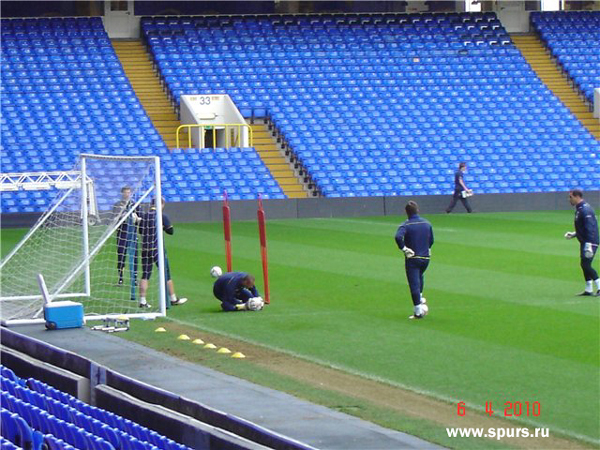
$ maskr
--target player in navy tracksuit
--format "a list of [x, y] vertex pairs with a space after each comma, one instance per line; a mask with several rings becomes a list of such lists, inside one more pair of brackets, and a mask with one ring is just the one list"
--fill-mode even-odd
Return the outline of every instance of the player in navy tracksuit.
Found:
[[[139, 214], [139, 231], [142, 238], [142, 275], [140, 285], [140, 308], [148, 308], [151, 306], [147, 303], [146, 296], [148, 281], [152, 273], [154, 263], [158, 266], [159, 259], [156, 208], [153, 202], [151, 207], [146, 211]], [[170, 305], [180, 305], [187, 302], [187, 298], [177, 298], [173, 282], [170, 272], [166, 250], [166, 246], [163, 245], [164, 253], [165, 279], [170, 301]], [[174, 229], [168, 217], [163, 212], [162, 217], [162, 227], [165, 232], [170, 235], [174, 235]], [[164, 199], [162, 199], [162, 208], [165, 204]], [[169, 305], [169, 300], [166, 304]]]
[[600, 297], [600, 279], [597, 271], [593, 268], [592, 263], [599, 246], [599, 234], [598, 225], [595, 213], [591, 206], [583, 200], [583, 192], [579, 189], [574, 189], [569, 192], [569, 200], [571, 205], [576, 207], [574, 223], [575, 227], [575, 232], [567, 232], [564, 238], [571, 239], [576, 236], [580, 244], [580, 262], [586, 283], [585, 291], [577, 295], [584, 296], [589, 296], [594, 295], [593, 283], [596, 283], [596, 295]]
[[248, 301], [252, 298], [259, 297], [259, 294], [256, 288], [254, 276], [244, 272], [230, 272], [222, 275], [215, 281], [213, 288], [213, 293], [215, 297], [221, 301], [221, 306], [224, 311], [231, 311], [246, 310]]
[[[133, 259], [133, 267], [134, 283], [137, 279], [137, 266], [138, 262], [137, 241], [137, 234], [134, 221], [135, 213], [127, 218], [117, 229], [116, 238], [117, 236], [117, 258], [118, 280], [119, 285], [123, 285], [123, 274], [127, 252], [130, 252], [130, 260]], [[131, 198], [131, 188], [126, 186], [121, 189], [122, 199], [115, 204], [112, 211], [116, 221], [122, 219], [121, 215], [127, 212], [132, 205]]]
[[405, 208], [408, 219], [400, 225], [395, 236], [396, 243], [406, 256], [405, 263], [406, 276], [408, 281], [415, 313], [411, 318], [423, 318], [424, 314], [420, 306], [426, 302], [425, 298], [422, 295], [424, 284], [424, 274], [429, 264], [430, 258], [430, 249], [434, 242], [433, 230], [431, 224], [425, 219], [418, 215], [419, 210], [417, 203], [413, 201], [409, 201]]
[[459, 164], [458, 170], [455, 172], [454, 181], [454, 190], [452, 199], [449, 205], [446, 209], [446, 213], [450, 213], [454, 208], [459, 199], [469, 214], [472, 210], [467, 199], [463, 193], [468, 193], [472, 192], [469, 190], [464, 182], [464, 173], [467, 169], [467, 165], [464, 161]]

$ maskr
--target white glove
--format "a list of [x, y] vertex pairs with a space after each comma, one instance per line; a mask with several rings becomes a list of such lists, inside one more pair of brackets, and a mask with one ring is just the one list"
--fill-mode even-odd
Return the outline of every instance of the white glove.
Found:
[[576, 232], [566, 232], [564, 236], [564, 238], [568, 240], [573, 238], [576, 237]]
[[142, 219], [134, 212], [132, 212], [131, 216], [134, 222], [137, 223]]
[[415, 256], [415, 251], [405, 246], [402, 249], [402, 250], [407, 258], [411, 258]]
[[589, 243], [585, 243], [584, 248], [584, 256], [589, 259], [591, 259], [594, 255], [593, 251], [592, 244], [588, 242]]

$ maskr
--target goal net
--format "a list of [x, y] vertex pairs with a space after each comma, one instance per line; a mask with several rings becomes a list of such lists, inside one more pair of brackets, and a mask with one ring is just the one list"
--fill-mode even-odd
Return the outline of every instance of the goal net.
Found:
[[[59, 189], [58, 194], [47, 210], [16, 247], [0, 262], [0, 318], [5, 325], [43, 321], [43, 302], [37, 281], [38, 274], [43, 274], [51, 300], [68, 298], [83, 303], [86, 319], [100, 319], [111, 315], [148, 316], [165, 315], [166, 307], [160, 178], [159, 157], [138, 157], [83, 155], [68, 179], [62, 178], [50, 187]], [[149, 278], [146, 296], [148, 307], [140, 307], [140, 282], [144, 271]]]

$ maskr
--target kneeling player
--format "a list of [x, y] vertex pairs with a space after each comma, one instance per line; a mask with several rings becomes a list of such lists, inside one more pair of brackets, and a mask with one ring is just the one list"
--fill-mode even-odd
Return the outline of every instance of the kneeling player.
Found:
[[221, 301], [221, 306], [224, 311], [259, 310], [263, 308], [264, 302], [256, 289], [254, 276], [243, 272], [230, 272], [222, 275], [215, 281], [213, 289], [214, 296]]

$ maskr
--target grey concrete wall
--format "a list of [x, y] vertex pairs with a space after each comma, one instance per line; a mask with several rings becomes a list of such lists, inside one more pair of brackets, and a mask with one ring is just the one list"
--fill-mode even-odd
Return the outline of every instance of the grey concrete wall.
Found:
[[97, 399], [96, 406], [124, 417], [149, 428], [165, 436], [174, 436], [178, 442], [195, 449], [260, 450], [265, 450], [269, 448], [245, 439], [182, 414], [172, 411], [157, 404], [147, 403], [125, 393], [105, 385], [99, 385], [94, 388], [96, 392], [95, 398]]
[[[318, 198], [275, 200], [263, 200], [264, 208], [268, 218], [273, 219], [344, 217], [399, 215], [404, 214], [404, 206], [408, 200], [416, 200], [423, 214], [443, 213], [451, 199], [451, 195], [437, 196], [416, 196], [329, 198]], [[568, 192], [550, 192], [544, 193], [496, 194], [482, 194], [471, 197], [469, 201], [475, 212], [496, 212], [554, 210], [566, 210], [572, 208], [567, 200]], [[174, 222], [214, 222], [222, 220], [222, 201], [212, 201], [210, 202], [173, 202], [166, 205], [165, 211]], [[256, 220], [257, 201], [253, 200], [230, 201], [232, 220]], [[30, 227], [40, 215], [30, 214], [1, 214], [2, 228], [17, 227]], [[598, 213], [600, 208], [600, 190], [585, 192], [585, 198]], [[463, 205], [459, 202], [453, 212], [464, 213]]]
[[0, 352], [2, 364], [12, 369], [17, 375], [24, 379], [31, 377], [48, 384], [60, 390], [76, 397], [85, 402], [89, 402], [90, 384], [89, 379], [66, 370], [30, 357], [22, 353], [3, 346]]
[[[443, 213], [451, 200], [450, 194], [442, 196], [411, 196], [336, 198], [316, 198], [263, 201], [266, 214], [269, 219], [348, 217], [394, 215], [404, 215], [404, 206], [410, 200], [416, 200], [423, 214]], [[572, 208], [568, 201], [568, 192], [551, 192], [549, 193], [492, 194], [474, 195], [469, 201], [475, 212], [500, 212], [550, 210], [567, 210]], [[187, 202], [167, 204], [165, 211], [174, 222], [222, 221], [222, 202]], [[232, 220], [256, 220], [257, 201], [230, 201]], [[600, 213], [600, 190], [585, 192], [585, 199]], [[466, 213], [460, 201], [452, 213]]]

